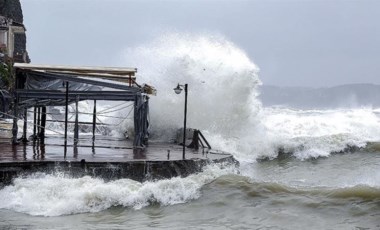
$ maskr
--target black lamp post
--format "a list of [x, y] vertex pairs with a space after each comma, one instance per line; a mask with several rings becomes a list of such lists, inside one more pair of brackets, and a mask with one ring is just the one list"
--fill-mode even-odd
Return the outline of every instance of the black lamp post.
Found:
[[184, 122], [183, 139], [183, 159], [185, 159], [185, 155], [186, 141], [186, 129], [187, 111], [187, 100], [188, 88], [188, 84], [182, 85], [178, 84], [176, 88], [174, 88], [174, 90], [176, 94], [180, 94], [184, 87], [185, 93], [185, 99], [184, 116]]

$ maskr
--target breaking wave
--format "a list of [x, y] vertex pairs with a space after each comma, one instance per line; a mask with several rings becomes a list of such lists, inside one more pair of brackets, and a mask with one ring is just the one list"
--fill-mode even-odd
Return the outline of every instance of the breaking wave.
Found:
[[222, 187], [227, 187], [241, 190], [249, 196], [254, 197], [260, 196], [265, 197], [275, 195], [277, 196], [281, 194], [292, 195], [306, 195], [319, 196], [327, 198], [350, 199], [354, 198], [366, 201], [380, 201], [380, 187], [374, 185], [364, 184], [359, 184], [351, 186], [338, 187], [334, 188], [328, 187], [296, 187], [274, 182], [255, 182], [252, 178], [237, 176], [239, 175], [226, 175], [220, 177], [213, 181], [211, 186]]
[[169, 33], [149, 43], [136, 48], [130, 48], [125, 51], [125, 63], [139, 67], [139, 80], [150, 84], [156, 87], [158, 91], [158, 96], [151, 99], [152, 138], [167, 140], [172, 139], [176, 129], [182, 126], [184, 95], [174, 95], [173, 88], [179, 83], [189, 83], [188, 125], [202, 130], [215, 148], [230, 152], [241, 162], [253, 162], [260, 158], [276, 158], [280, 152], [285, 152], [302, 160], [311, 158], [326, 157], [335, 152], [340, 152], [355, 148], [365, 147], [367, 142], [380, 141], [380, 120], [376, 110], [368, 109], [333, 110], [294, 110], [287, 108], [263, 108], [258, 98], [258, 87], [261, 83], [258, 77], [259, 69], [242, 50], [222, 36], [209, 34], [187, 34]]
[[229, 173], [233, 173], [234, 168], [228, 169], [210, 165], [204, 172], [183, 178], [178, 177], [170, 179], [142, 183], [127, 179], [122, 179], [106, 182], [104, 180], [87, 176], [80, 178], [75, 178], [67, 177], [63, 174], [57, 174], [53, 175], [42, 173], [33, 174], [23, 178], [18, 178], [14, 180], [12, 185], [7, 186], [0, 190], [0, 208], [8, 209], [32, 215], [47, 216], [56, 216], [74, 214], [88, 212], [98, 212], [109, 208], [113, 206], [120, 206], [137, 209], [156, 203], [164, 206], [183, 203], [199, 198], [201, 193], [200, 190], [203, 185], [209, 183], [219, 176]]
[[[365, 148], [369, 142], [378, 142], [380, 139], [380, 131], [378, 128], [380, 124], [380, 118], [371, 108], [353, 109], [319, 110], [295, 110], [284, 108], [265, 108], [262, 112], [262, 123], [266, 128], [268, 135], [272, 137], [271, 141], [275, 147], [283, 152], [290, 153], [294, 156], [300, 159], [305, 159], [323, 157], [327, 157], [332, 153], [336, 153]], [[376, 148], [374, 144], [371, 144], [372, 148]], [[275, 151], [273, 157], [278, 156]], [[269, 156], [264, 153], [262, 156]]]
[[210, 165], [204, 172], [183, 178], [178, 177], [170, 179], [141, 183], [127, 179], [121, 179], [107, 182], [101, 179], [86, 176], [81, 178], [71, 178], [61, 174], [52, 175], [43, 173], [36, 173], [23, 178], [16, 178], [12, 185], [7, 186], [0, 190], [0, 208], [7, 209], [35, 216], [57, 216], [91, 212], [99, 212], [117, 206], [135, 209], [140, 209], [147, 206], [157, 204], [164, 206], [186, 203], [199, 198], [204, 193], [217, 194], [221, 191], [233, 194], [237, 191], [249, 198], [254, 197], [289, 197], [290, 202], [294, 202], [295, 197], [318, 197], [322, 199], [313, 205], [327, 204], [326, 202], [336, 202], [336, 199], [357, 200], [361, 202], [379, 202], [380, 188], [375, 184], [354, 184], [350, 186], [334, 187], [312, 187], [292, 186], [272, 181], [257, 181], [253, 178], [238, 175], [235, 168], [221, 168], [216, 165]]
[[[369, 142], [380, 142], [380, 114], [378, 108], [362, 108], [319, 110], [300, 110], [283, 107], [263, 107], [258, 98], [260, 82], [258, 75], [259, 69], [251, 60], [244, 51], [221, 35], [209, 34], [197, 34], [167, 33], [149, 43], [133, 48], [129, 48], [124, 51], [122, 66], [129, 65], [139, 67], [138, 82], [150, 84], [157, 88], [158, 95], [150, 98], [151, 140], [173, 141], [177, 131], [183, 124], [183, 116], [184, 94], [176, 95], [172, 89], [179, 83], [189, 83], [188, 110], [188, 126], [202, 130], [213, 147], [231, 153], [241, 162], [254, 162], [260, 159], [273, 159], [284, 155], [294, 157], [303, 160], [329, 156], [333, 153], [345, 152], [366, 147]], [[123, 137], [126, 130], [133, 136], [133, 121], [132, 104], [121, 105], [109, 103], [99, 105], [98, 119], [100, 123], [110, 124], [112, 128], [103, 132], [108, 135]], [[91, 112], [92, 105], [85, 102], [80, 105], [80, 111]], [[85, 114], [79, 119], [91, 121], [91, 116]], [[127, 119], [114, 119], [119, 118], [127, 117]]]

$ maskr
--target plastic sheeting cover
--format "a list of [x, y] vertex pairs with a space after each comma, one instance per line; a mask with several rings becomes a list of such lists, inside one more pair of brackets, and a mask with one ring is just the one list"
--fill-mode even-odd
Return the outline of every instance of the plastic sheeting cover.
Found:
[[[25, 84], [25, 89], [36, 90], [65, 90], [65, 87], [64, 80], [60, 79], [56, 79], [48, 77], [35, 76], [35, 75], [29, 73], [28, 72], [27, 77]], [[98, 86], [90, 85], [90, 84], [74, 82], [70, 82], [69, 87], [69, 91], [101, 91], [102, 87]]]

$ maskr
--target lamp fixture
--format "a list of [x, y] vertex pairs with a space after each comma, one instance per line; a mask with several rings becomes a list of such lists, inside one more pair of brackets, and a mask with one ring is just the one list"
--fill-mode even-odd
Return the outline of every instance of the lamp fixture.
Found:
[[176, 94], [180, 94], [182, 91], [183, 90], [181, 86], [183, 85], [178, 84], [176, 88], [174, 88], [174, 90]]

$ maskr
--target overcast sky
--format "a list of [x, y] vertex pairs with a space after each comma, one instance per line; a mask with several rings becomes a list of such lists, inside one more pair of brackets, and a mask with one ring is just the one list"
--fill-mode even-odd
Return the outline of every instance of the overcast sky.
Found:
[[369, 83], [380, 84], [380, 0], [256, 0], [246, 1], [174, 0], [168, 1], [150, 0], [134, 0], [21, 0], [24, 16], [24, 23], [27, 28], [28, 50], [33, 63], [79, 65], [128, 66], [128, 63], [121, 63], [119, 57], [125, 48], [134, 47], [150, 41], [164, 31], [172, 31], [191, 33], [213, 33], [222, 35], [246, 52], [253, 62], [260, 67], [260, 78], [265, 85], [294, 86], [311, 86], [315, 87], [354, 83]]

